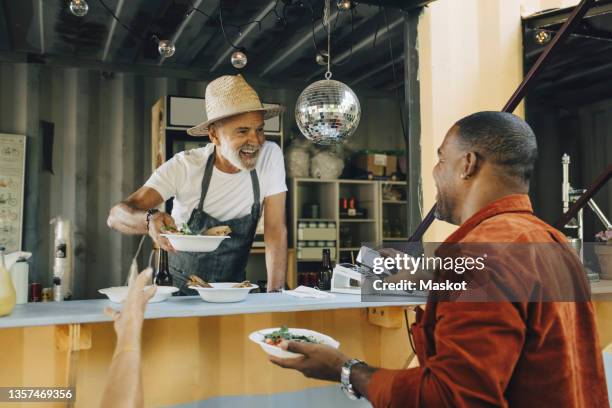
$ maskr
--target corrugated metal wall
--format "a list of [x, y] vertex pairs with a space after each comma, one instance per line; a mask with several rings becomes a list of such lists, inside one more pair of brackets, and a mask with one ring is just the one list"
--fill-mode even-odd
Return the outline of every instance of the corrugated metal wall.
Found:
[[[23, 249], [34, 252], [30, 277], [46, 286], [51, 285], [53, 232], [49, 220], [60, 214], [74, 222], [75, 298], [98, 297], [97, 289], [113, 285], [120, 285], [124, 280], [139, 238], [123, 235], [109, 230], [106, 221], [110, 207], [141, 186], [150, 172], [150, 108], [158, 98], [165, 95], [203, 96], [206, 82], [115, 73], [110, 76], [94, 70], [22, 64], [0, 63], [0, 133], [27, 134], [27, 167]], [[398, 104], [394, 100], [360, 98], [364, 115], [360, 127], [351, 144], [356, 148], [403, 149]], [[294, 122], [292, 111], [300, 90], [276, 89], [258, 89], [262, 99], [284, 104], [289, 108], [284, 120], [286, 132]], [[54, 122], [53, 174], [41, 170], [41, 120]], [[141, 256], [141, 265], [147, 260]]]

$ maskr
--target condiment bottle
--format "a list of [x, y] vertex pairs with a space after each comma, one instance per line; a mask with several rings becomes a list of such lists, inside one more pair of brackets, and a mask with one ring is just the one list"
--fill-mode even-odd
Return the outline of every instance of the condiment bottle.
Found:
[[16, 303], [16, 295], [14, 286], [10, 277], [9, 271], [7, 269], [5, 265], [4, 252], [4, 247], [0, 247], [0, 316], [4, 316], [8, 315], [12, 312], [14, 307]]

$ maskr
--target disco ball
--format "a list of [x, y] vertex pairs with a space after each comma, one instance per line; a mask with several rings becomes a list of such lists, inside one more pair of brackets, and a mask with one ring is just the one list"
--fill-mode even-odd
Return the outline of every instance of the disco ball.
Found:
[[307, 87], [300, 95], [296, 103], [295, 116], [298, 126], [306, 138], [317, 144], [328, 145], [339, 143], [352, 135], [356, 130], [360, 122], [361, 110], [358, 98], [351, 88], [341, 82], [329, 79], [325, 79], [316, 82]]

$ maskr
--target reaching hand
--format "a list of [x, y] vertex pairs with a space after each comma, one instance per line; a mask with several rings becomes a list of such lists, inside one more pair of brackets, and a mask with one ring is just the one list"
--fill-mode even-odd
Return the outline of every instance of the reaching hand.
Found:
[[177, 227], [174, 220], [168, 213], [160, 211], [152, 215], [149, 222], [149, 235], [157, 244], [160, 248], [168, 252], [176, 253], [177, 252], [171, 244], [168, 239], [162, 236], [164, 232], [163, 227], [170, 227], [176, 229]]
[[294, 369], [303, 373], [306, 377], [339, 382], [342, 366], [350, 359], [335, 348], [325, 345], [291, 341], [288, 342], [284, 341], [278, 346], [284, 349], [293, 352], [303, 354], [303, 357], [287, 358], [269, 357], [270, 361], [280, 367]]
[[152, 268], [147, 268], [139, 274], [135, 281], [130, 284], [127, 297], [123, 303], [121, 312], [115, 310], [109, 307], [105, 308], [104, 313], [114, 320], [114, 327], [118, 338], [118, 342], [125, 341], [132, 342], [136, 345], [140, 345], [140, 338], [145, 309], [148, 301], [153, 297], [158, 287], [153, 286], [145, 290], [145, 286], [151, 281], [152, 273]]

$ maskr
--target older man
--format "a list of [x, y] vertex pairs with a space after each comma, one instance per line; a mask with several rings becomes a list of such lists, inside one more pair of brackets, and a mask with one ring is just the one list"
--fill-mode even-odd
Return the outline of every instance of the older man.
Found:
[[[144, 186], [111, 209], [108, 221], [110, 227], [127, 234], [149, 234], [159, 247], [170, 252], [169, 263], [175, 285], [187, 293], [185, 286], [186, 277], [194, 273], [208, 281], [241, 281], [245, 279], [245, 269], [258, 221], [263, 209], [268, 280], [267, 291], [277, 291], [284, 285], [287, 262], [287, 234], [285, 214], [286, 187], [283, 155], [279, 145], [264, 141], [264, 119], [280, 114], [281, 108], [264, 108], [257, 94], [246, 82], [241, 75], [220, 77], [207, 85], [205, 97], [207, 120], [187, 132], [194, 136], [209, 136], [212, 143], [202, 148], [181, 152], [158, 168]], [[165, 227], [175, 227], [184, 223], [196, 233], [215, 226], [225, 225], [231, 228], [231, 239], [224, 240], [216, 251], [208, 253], [178, 253], [162, 234]], [[156, 209], [161, 203], [174, 196], [172, 216]]]
[[[289, 350], [304, 354], [302, 358], [284, 360], [272, 357], [273, 362], [283, 367], [296, 369], [311, 377], [341, 382], [348, 395], [366, 397], [377, 407], [608, 407], [602, 361], [592, 304], [587, 301], [546, 302], [510, 301], [499, 299], [495, 302], [435, 302], [430, 295], [426, 310], [417, 309], [417, 322], [411, 327], [420, 367], [404, 370], [379, 369], [349, 358], [337, 350], [326, 346], [291, 342], [284, 344]], [[545, 243], [568, 253], [567, 259], [577, 259], [563, 244], [565, 236], [534, 216], [528, 196], [529, 180], [537, 154], [536, 138], [527, 124], [515, 115], [496, 112], [482, 112], [464, 118], [451, 128], [439, 150], [439, 161], [434, 170], [434, 177], [438, 191], [437, 217], [460, 226], [445, 242], [450, 243], [512, 243], [518, 245]], [[555, 262], [546, 262], [541, 253], [537, 256], [505, 260], [513, 267], [501, 269], [508, 275], [525, 277], [556, 276]], [[577, 286], [584, 282], [581, 268], [569, 267]], [[538, 288], [558, 282], [539, 282]]]

